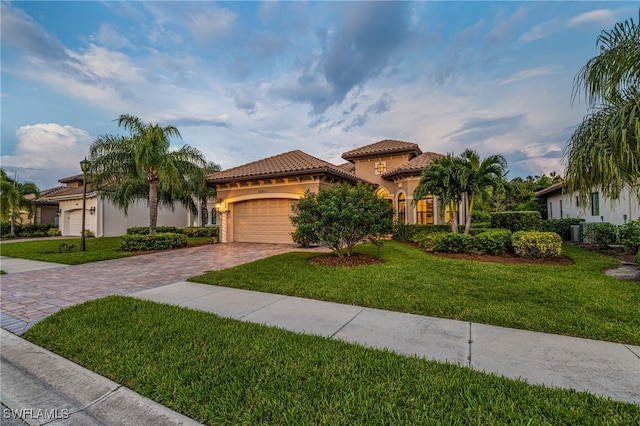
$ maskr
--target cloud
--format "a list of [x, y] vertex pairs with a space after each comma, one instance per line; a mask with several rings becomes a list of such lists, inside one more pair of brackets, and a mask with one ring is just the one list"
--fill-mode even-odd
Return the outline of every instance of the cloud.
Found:
[[583, 13], [574, 17], [569, 20], [568, 25], [572, 27], [584, 25], [592, 25], [600, 27], [604, 27], [613, 25], [616, 21], [615, 13], [611, 10], [603, 9], [599, 9], [589, 12]]
[[549, 75], [553, 74], [556, 72], [553, 67], [545, 66], [520, 71], [508, 78], [499, 82], [498, 85], [502, 85], [514, 83], [522, 81], [527, 79]]
[[126, 47], [131, 47], [131, 44], [127, 38], [123, 36], [115, 29], [111, 26], [106, 24], [101, 24], [99, 30], [89, 38], [92, 40], [100, 44], [108, 47], [112, 49], [120, 49]]
[[322, 49], [319, 53], [302, 58], [302, 70], [297, 79], [281, 84], [277, 91], [282, 96], [293, 101], [311, 104], [313, 113], [317, 115], [326, 111], [330, 106], [341, 103], [349, 92], [355, 88], [363, 86], [367, 81], [380, 75], [394, 57], [399, 54], [404, 43], [408, 38], [410, 22], [410, 10], [405, 2], [356, 2], [354, 3], [340, 3], [335, 7], [338, 14], [338, 25], [334, 28], [324, 28], [315, 33]]
[[557, 18], [552, 19], [534, 26], [522, 35], [519, 40], [526, 43], [541, 39], [549, 36], [557, 31], [563, 27], [563, 23]]
[[219, 117], [211, 119], [202, 119], [186, 117], [179, 118], [175, 118], [171, 120], [172, 124], [177, 127], [185, 126], [186, 127], [219, 127], [228, 128], [232, 127], [228, 117], [223, 115]]
[[43, 123], [23, 126], [16, 131], [17, 143], [14, 153], [10, 155], [2, 155], [1, 160], [3, 167], [8, 170], [18, 170], [21, 180], [33, 181], [41, 190], [58, 185], [55, 180], [80, 173], [79, 162], [88, 152], [92, 139], [87, 131], [70, 126], [53, 123]]
[[393, 101], [392, 97], [386, 92], [384, 92], [377, 101], [372, 104], [362, 113], [357, 115], [351, 120], [350, 124], [344, 127], [344, 131], [348, 132], [356, 128], [364, 126], [368, 122], [370, 113], [381, 114], [390, 110], [391, 105]]
[[511, 38], [515, 24], [525, 17], [525, 9], [521, 7], [509, 17], [507, 19], [501, 12], [496, 19], [497, 22], [495, 26], [486, 36], [484, 42], [485, 46], [489, 46], [501, 44], [505, 42]]
[[466, 120], [454, 131], [445, 136], [455, 143], [470, 145], [481, 143], [493, 138], [510, 133], [516, 133], [524, 130], [528, 127], [525, 114], [518, 114], [516, 115], [510, 115], [492, 118], [474, 118]]

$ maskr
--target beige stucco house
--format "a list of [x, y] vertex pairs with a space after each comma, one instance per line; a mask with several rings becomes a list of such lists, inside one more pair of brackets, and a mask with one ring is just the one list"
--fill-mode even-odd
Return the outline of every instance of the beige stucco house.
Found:
[[429, 196], [413, 204], [413, 193], [419, 182], [421, 172], [433, 159], [442, 155], [430, 152], [423, 153], [416, 143], [388, 140], [384, 140], [346, 152], [341, 156], [348, 162], [341, 165], [334, 165], [298, 150], [288, 152], [208, 175], [208, 184], [216, 187], [218, 199], [216, 205], [221, 242], [251, 242], [292, 243], [291, 234], [294, 230], [290, 220], [293, 204], [308, 190], [313, 192], [336, 183], [365, 181], [373, 185], [377, 195], [388, 200], [396, 211], [396, 219], [402, 223], [439, 224], [447, 222], [438, 215], [438, 199]]
[[[149, 226], [149, 210], [145, 201], [139, 201], [129, 207], [127, 216], [113, 204], [104, 198], [88, 183], [85, 216], [85, 227], [96, 237], [120, 236], [126, 234], [127, 228]], [[62, 236], [81, 236], [82, 220], [83, 174], [81, 174], [58, 180], [66, 186], [54, 194], [49, 195], [47, 199], [58, 203], [58, 225]], [[173, 226], [181, 228], [194, 225], [196, 218], [186, 209], [180, 205], [176, 205], [174, 209], [160, 207], [158, 211], [158, 226]]]

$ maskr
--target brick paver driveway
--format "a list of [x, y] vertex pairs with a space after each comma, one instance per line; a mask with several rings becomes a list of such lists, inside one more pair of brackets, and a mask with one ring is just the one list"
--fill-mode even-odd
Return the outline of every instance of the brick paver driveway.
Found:
[[233, 243], [195, 247], [73, 266], [69, 266], [3, 275], [1, 279], [0, 307], [2, 327], [20, 335], [34, 322], [63, 308], [89, 300], [113, 294], [127, 294], [144, 289], [174, 283], [207, 271], [223, 269], [278, 254], [298, 249], [296, 246], [280, 244], [262, 244]]

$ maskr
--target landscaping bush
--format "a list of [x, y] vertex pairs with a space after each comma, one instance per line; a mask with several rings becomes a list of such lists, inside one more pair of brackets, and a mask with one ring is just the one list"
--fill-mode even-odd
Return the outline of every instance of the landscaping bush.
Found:
[[436, 245], [435, 251], [439, 252], [454, 253], [476, 253], [474, 245], [474, 237], [465, 234], [443, 233], [439, 234]]
[[584, 221], [584, 219], [576, 218], [565, 218], [561, 219], [546, 219], [542, 221], [541, 231], [546, 232], [554, 232], [561, 236], [563, 240], [567, 241], [571, 239], [570, 233], [571, 225], [578, 225]]
[[46, 232], [42, 231], [33, 231], [29, 232], [23, 231], [20, 235], [21, 237], [28, 238], [40, 237], [44, 237], [46, 236]]
[[[149, 227], [133, 227], [127, 229], [127, 235], [149, 235]], [[171, 226], [158, 226], [156, 229], [156, 233], [182, 233], [184, 230]]]
[[640, 250], [637, 254], [636, 252], [635, 259], [634, 257], [635, 262], [639, 267], [640, 265]]
[[217, 239], [219, 236], [219, 229], [216, 225], [211, 227], [189, 227], [182, 229], [182, 233], [186, 236], [190, 238], [197, 237], [214, 237]]
[[562, 239], [557, 233], [553, 232], [525, 231], [519, 231], [512, 234], [512, 243], [515, 254], [537, 260], [541, 260], [553, 257], [560, 256], [562, 252]]
[[526, 231], [538, 231], [541, 229], [542, 219], [540, 212], [536, 211], [514, 211], [510, 212], [497, 212], [491, 213], [491, 228], [509, 229], [511, 232]]
[[631, 253], [638, 253], [640, 246], [640, 219], [631, 221], [619, 227], [619, 236], [620, 240], [624, 247], [624, 250]]
[[442, 232], [438, 233], [425, 232], [421, 232], [414, 235], [411, 239], [411, 241], [417, 244], [428, 252], [434, 252], [438, 246], [439, 242], [446, 233]]
[[585, 223], [583, 226], [583, 237], [586, 242], [597, 247], [606, 247], [610, 244], [616, 242], [618, 239], [618, 226], [610, 223]]
[[512, 236], [512, 231], [505, 229], [492, 229], [475, 235], [473, 242], [476, 251], [480, 254], [493, 254], [491, 255], [501, 254], [512, 250], [512, 244], [511, 240]]
[[153, 235], [142, 235], [136, 234], [126, 235], [122, 237], [120, 247], [122, 251], [160, 250], [182, 247], [187, 245], [187, 237], [181, 233], [157, 233]]
[[490, 212], [480, 211], [476, 211], [475, 208], [472, 214], [472, 224], [481, 223], [489, 223], [491, 220], [491, 214]]
[[47, 232], [47, 236], [51, 237], [56, 236], [57, 236], [61, 235], [60, 230], [57, 228], [50, 228]]

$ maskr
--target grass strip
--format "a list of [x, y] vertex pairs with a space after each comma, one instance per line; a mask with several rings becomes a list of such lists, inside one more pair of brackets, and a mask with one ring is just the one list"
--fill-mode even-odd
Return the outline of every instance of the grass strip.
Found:
[[60, 311], [33, 326], [26, 334], [26, 338], [194, 419], [205, 424], [316, 424], [320, 425], [385, 424], [409, 425], [470, 424], [585, 424], [596, 425], [635, 424], [640, 416], [640, 406], [597, 397], [587, 393], [536, 386], [456, 366], [359, 346], [322, 337], [297, 334], [275, 328], [237, 321], [202, 312], [119, 296], [110, 296]]
[[[444, 318], [456, 319], [521, 329], [640, 345], [640, 285], [604, 275], [603, 271], [618, 264], [614, 259], [568, 245], [563, 246], [564, 253], [576, 262], [572, 266], [563, 266], [498, 264], [436, 257], [417, 248], [393, 241], [386, 241], [379, 253], [386, 263], [359, 267], [343, 268], [313, 265], [307, 261], [318, 253], [293, 252], [275, 256], [224, 270], [216, 271], [188, 279], [195, 282], [267, 292]], [[358, 252], [376, 255], [377, 249], [368, 244], [357, 247]]]
[[[132, 252], [120, 251], [120, 237], [102, 237], [86, 239], [86, 252], [80, 251], [80, 238], [74, 239], [59, 239], [13, 242], [0, 245], [0, 252], [3, 256], [71, 265], [75, 265], [132, 256]], [[195, 237], [188, 239], [189, 244], [202, 244], [210, 241], [211, 237]], [[71, 251], [66, 251], [69, 244], [74, 246]]]

